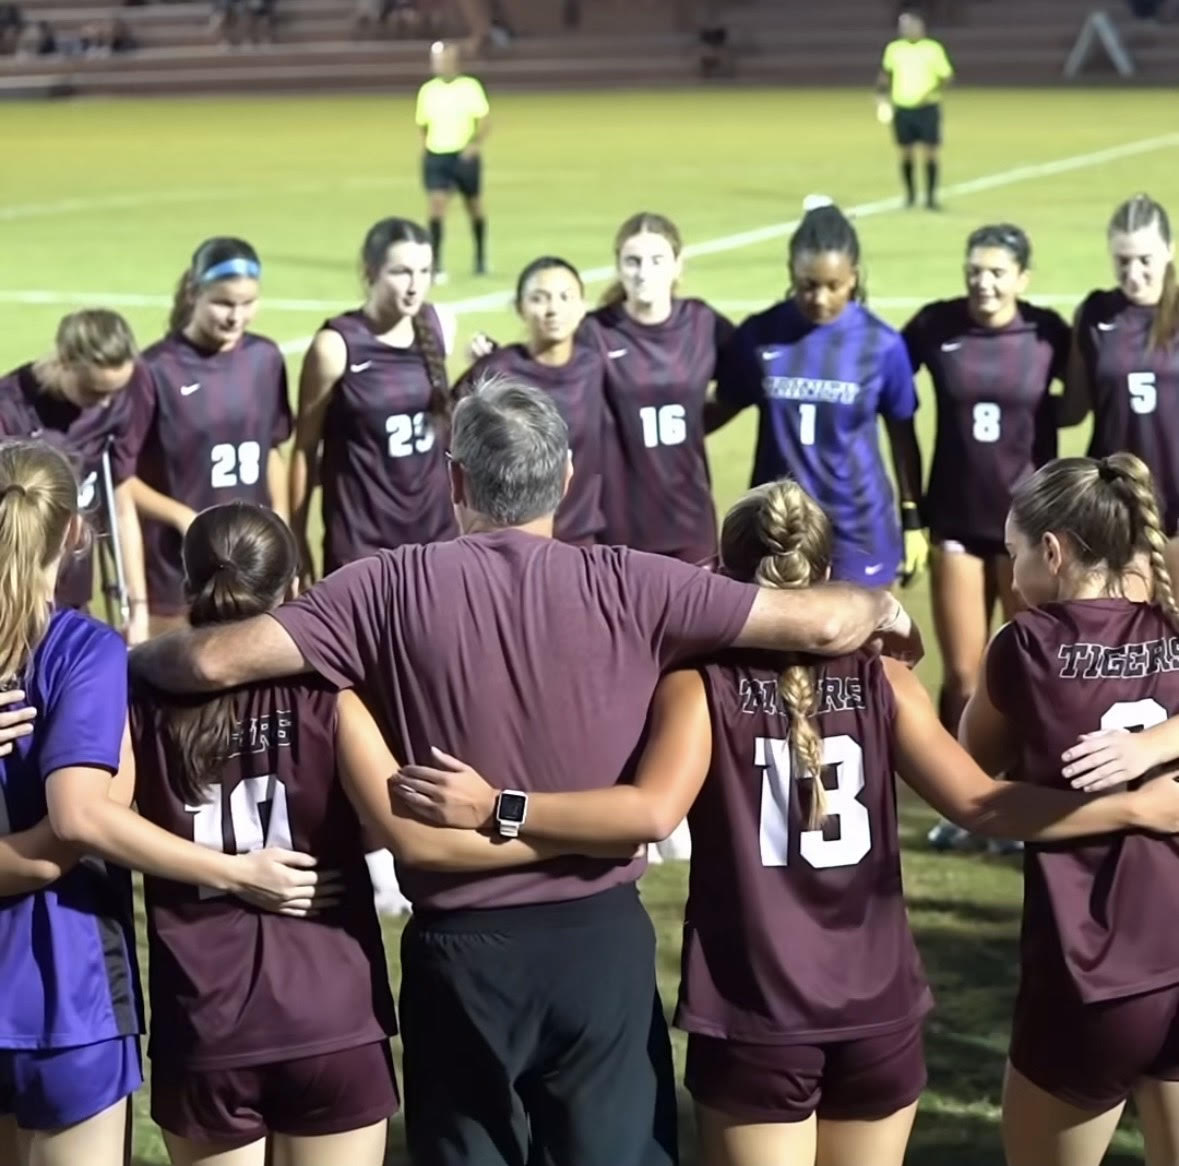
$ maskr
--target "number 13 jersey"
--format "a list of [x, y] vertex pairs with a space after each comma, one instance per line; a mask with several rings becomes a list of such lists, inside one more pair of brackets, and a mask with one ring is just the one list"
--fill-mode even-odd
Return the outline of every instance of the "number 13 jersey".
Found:
[[822, 830], [806, 827], [810, 782], [794, 780], [787, 719], [779, 691], [782, 657], [749, 651], [728, 654], [702, 670], [714, 732], [709, 774], [689, 817], [693, 848], [682, 952], [682, 976], [676, 1025], [690, 1032], [755, 1044], [813, 1043], [881, 1035], [910, 1024], [933, 1005], [908, 923], [903, 896], [891, 739], [896, 704], [878, 658], [864, 652], [826, 662], [819, 671], [817, 728], [822, 738], [828, 817]]

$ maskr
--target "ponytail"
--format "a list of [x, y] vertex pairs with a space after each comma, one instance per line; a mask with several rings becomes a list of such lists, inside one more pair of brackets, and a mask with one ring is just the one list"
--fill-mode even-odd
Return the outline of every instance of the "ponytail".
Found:
[[619, 280], [614, 280], [607, 288], [599, 300], [599, 306], [603, 308], [618, 306], [625, 303], [626, 297], [625, 289]]
[[430, 387], [428, 411], [435, 424], [444, 428], [449, 427], [452, 404], [452, 398], [446, 370], [444, 354], [437, 330], [420, 310], [413, 318], [413, 335], [422, 360]]
[[1149, 338], [1150, 349], [1159, 350], [1169, 348], [1179, 337], [1179, 282], [1177, 278], [1175, 261], [1171, 258], [1166, 267], [1161, 295], [1155, 314]]
[[780, 678], [779, 689], [789, 722], [789, 733], [795, 776], [809, 781], [810, 796], [805, 815], [807, 829], [820, 829], [827, 818], [827, 801], [825, 788], [822, 781], [822, 740], [812, 719], [817, 712], [817, 683], [816, 670], [809, 666], [795, 664], [786, 668]]
[[170, 334], [181, 334], [191, 321], [196, 301], [196, 285], [191, 269], [186, 269], [179, 279], [173, 297], [173, 301], [169, 316], [168, 327]]

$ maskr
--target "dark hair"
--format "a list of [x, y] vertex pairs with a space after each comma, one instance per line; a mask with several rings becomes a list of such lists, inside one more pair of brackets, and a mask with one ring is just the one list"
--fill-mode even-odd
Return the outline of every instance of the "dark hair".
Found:
[[[194, 626], [237, 621], [270, 611], [282, 602], [297, 572], [299, 561], [295, 539], [287, 525], [272, 510], [240, 501], [216, 506], [198, 513], [184, 536], [183, 553], [190, 623]], [[232, 752], [234, 693], [225, 693], [198, 704], [176, 702], [165, 710], [164, 732], [174, 793], [190, 802], [198, 802]]]
[[[1145, 193], [1140, 193], [1127, 200], [1117, 208], [1109, 223], [1108, 233], [1120, 232], [1129, 233], [1155, 226], [1164, 242], [1171, 245], [1173, 237], [1169, 217], [1164, 207]], [[1179, 284], [1174, 259], [1168, 262], [1164, 277], [1162, 292], [1150, 333], [1149, 345], [1153, 350], [1169, 347], [1179, 336]]]
[[[445, 424], [449, 423], [452, 404], [443, 348], [437, 333], [420, 311], [413, 318], [413, 335], [424, 366], [431, 390], [428, 410], [432, 418]], [[376, 222], [366, 233], [361, 250], [361, 262], [366, 281], [371, 283], [385, 261], [389, 249], [399, 243], [431, 245], [430, 235], [419, 224], [403, 218], [391, 217]]]
[[175, 292], [168, 326], [172, 333], [181, 332], [190, 323], [199, 288], [203, 285], [224, 278], [258, 278], [261, 273], [261, 264], [257, 253], [251, 244], [239, 238], [231, 237], [214, 237], [204, 241], [194, 252], [189, 266], [181, 276]]
[[1030, 268], [1032, 251], [1030, 239], [1022, 228], [1010, 223], [986, 224], [972, 232], [968, 238], [966, 246], [966, 254], [977, 248], [999, 248], [1007, 251], [1022, 272]]
[[563, 258], [552, 256], [543, 256], [531, 261], [521, 272], [516, 283], [515, 302], [518, 311], [522, 305], [525, 289], [529, 281], [536, 275], [542, 272], [555, 269], [561, 269], [567, 271], [576, 281], [580, 290], [584, 295], [584, 284], [579, 271], [573, 264]]
[[[622, 248], [631, 238], [644, 233], [659, 235], [666, 240], [677, 258], [681, 255], [683, 248], [682, 237], [675, 223], [664, 215], [652, 212], [638, 212], [623, 222], [616, 233], [613, 246], [616, 261], [620, 256]], [[620, 281], [616, 280], [606, 289], [599, 303], [602, 307], [618, 305], [625, 301], [627, 295]]]
[[791, 277], [797, 263], [804, 254], [838, 253], [846, 256], [857, 275], [857, 284], [853, 298], [862, 304], [867, 299], [866, 283], [861, 268], [861, 252], [858, 234], [848, 217], [833, 203], [814, 207], [806, 212], [790, 239], [788, 252]]

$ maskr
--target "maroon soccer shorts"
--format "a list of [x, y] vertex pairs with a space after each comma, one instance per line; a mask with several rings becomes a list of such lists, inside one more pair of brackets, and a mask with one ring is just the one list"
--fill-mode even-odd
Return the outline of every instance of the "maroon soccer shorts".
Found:
[[155, 1122], [170, 1133], [194, 1142], [232, 1148], [247, 1145], [271, 1133], [307, 1137], [341, 1133], [369, 1126], [392, 1116], [399, 1109], [399, 1097], [387, 1040], [360, 1047], [312, 1057], [250, 1067], [196, 1071], [172, 1068], [160, 1061], [153, 1065], [151, 1112]]
[[927, 1081], [923, 1042], [923, 1023], [919, 1021], [886, 1035], [813, 1045], [759, 1045], [689, 1034], [684, 1084], [697, 1103], [735, 1118], [758, 1124], [798, 1122], [817, 1112], [820, 1119], [869, 1121], [883, 1119], [917, 1101]]
[[1021, 988], [1016, 1001], [1009, 1055], [1013, 1068], [1047, 1093], [1078, 1108], [1102, 1113], [1125, 1100], [1143, 1077], [1179, 1081], [1179, 985], [1123, 999], [1085, 1004], [1069, 986]]

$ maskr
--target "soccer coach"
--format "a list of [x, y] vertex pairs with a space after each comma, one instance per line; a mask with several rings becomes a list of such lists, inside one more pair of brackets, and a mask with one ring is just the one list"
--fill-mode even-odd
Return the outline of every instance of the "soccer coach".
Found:
[[482, 200], [482, 147], [490, 128], [490, 108], [484, 88], [476, 78], [461, 74], [458, 45], [435, 42], [430, 51], [433, 78], [419, 89], [416, 108], [416, 122], [423, 136], [423, 178], [427, 199], [435, 278], [440, 283], [446, 278], [443, 260], [444, 221], [451, 195], [456, 188], [464, 200], [473, 231], [476, 276], [486, 274], [486, 221]]
[[936, 195], [939, 155], [942, 138], [941, 90], [953, 78], [953, 69], [942, 43], [927, 36], [923, 17], [911, 12], [902, 12], [898, 20], [898, 37], [886, 46], [877, 85], [878, 108], [883, 122], [892, 121], [896, 142], [901, 152], [901, 168], [908, 208], [917, 204], [914, 165], [915, 146], [924, 146], [926, 166], [926, 206], [931, 210], [939, 209]]
[[[653, 692], [663, 670], [734, 644], [842, 655], [882, 631], [903, 649], [916, 649], [908, 618], [889, 594], [833, 583], [802, 591], [764, 591], [671, 559], [613, 547], [574, 547], [552, 539], [553, 517], [571, 475], [567, 427], [547, 394], [509, 379], [488, 382], [456, 406], [452, 431], [452, 489], [464, 536], [449, 543], [404, 546], [346, 566], [273, 615], [162, 636], [132, 654], [133, 671], [162, 689], [206, 691], [309, 670], [363, 694], [396, 757], [424, 762], [435, 744], [510, 782], [500, 797], [496, 830], [511, 840], [527, 816], [528, 792], [606, 788], [625, 778], [640, 742]], [[569, 857], [503, 871], [450, 873], [400, 866], [401, 885], [416, 910], [402, 940], [402, 1012], [407, 1134], [411, 1161], [436, 1166], [488, 1166], [531, 1161], [573, 1166], [666, 1166], [676, 1160], [675, 1088], [669, 1041], [655, 982], [655, 934], [635, 889], [645, 862]]]

